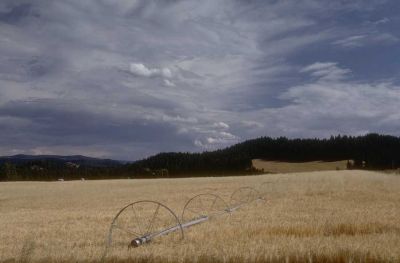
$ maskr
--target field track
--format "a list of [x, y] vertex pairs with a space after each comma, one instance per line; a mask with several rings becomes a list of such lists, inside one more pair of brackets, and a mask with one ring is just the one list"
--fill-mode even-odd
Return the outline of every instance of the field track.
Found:
[[277, 174], [243, 177], [131, 180], [51, 182], [12, 182], [0, 183], [0, 261], [41, 262], [85, 262], [100, 261], [109, 225], [116, 212], [127, 203], [143, 199], [157, 200], [167, 205], [179, 214], [186, 201], [196, 194], [206, 192], [218, 193], [227, 200], [234, 189], [243, 186], [258, 187], [263, 181], [268, 193], [266, 202], [253, 203], [229, 216], [222, 217], [187, 230], [184, 241], [166, 242], [169, 238], [159, 240], [139, 248], [128, 250], [125, 245], [113, 251], [105, 262], [126, 262], [133, 259], [140, 262], [315, 262], [400, 262], [400, 176], [362, 171], [325, 171], [303, 173]]

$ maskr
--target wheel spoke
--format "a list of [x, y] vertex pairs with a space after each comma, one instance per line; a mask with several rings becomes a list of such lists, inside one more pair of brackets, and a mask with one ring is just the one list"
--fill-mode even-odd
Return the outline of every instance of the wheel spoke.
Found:
[[144, 233], [142, 229], [142, 223], [140, 219], [139, 221], [139, 217], [137, 215], [136, 211], [133, 207], [132, 205], [131, 208], [132, 206], [132, 210], [136, 219], [139, 230], [142, 236], [143, 234], [144, 236]]
[[214, 200], [210, 208], [210, 211], [212, 211], [216, 202], [218, 197], [216, 195], [214, 199]]
[[146, 231], [146, 235], [147, 234], [151, 233], [154, 221], [158, 213], [160, 207], [159, 203], [156, 209], [150, 222]]
[[205, 211], [205, 207], [203, 201], [202, 200], [202, 196], [201, 198], [200, 196], [199, 201], [201, 208], [201, 212], [203, 215]]

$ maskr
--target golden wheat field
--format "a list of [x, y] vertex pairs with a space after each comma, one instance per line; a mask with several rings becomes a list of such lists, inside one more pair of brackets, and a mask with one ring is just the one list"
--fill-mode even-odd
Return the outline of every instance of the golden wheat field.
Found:
[[142, 199], [161, 201], [179, 215], [188, 198], [200, 193], [217, 193], [227, 202], [233, 190], [243, 186], [255, 187], [266, 193], [264, 201], [253, 202], [228, 215], [221, 216], [186, 230], [184, 240], [178, 239], [176, 234], [169, 235], [137, 248], [128, 249], [126, 244], [117, 245], [103, 258], [104, 262], [310, 262], [400, 262], [400, 176], [364, 171], [327, 171], [316, 172], [237, 177], [138, 180], [81, 181], [61, 182], [12, 182], [0, 184], [0, 261], [41, 262], [101, 262], [108, 230], [114, 216], [125, 204]]

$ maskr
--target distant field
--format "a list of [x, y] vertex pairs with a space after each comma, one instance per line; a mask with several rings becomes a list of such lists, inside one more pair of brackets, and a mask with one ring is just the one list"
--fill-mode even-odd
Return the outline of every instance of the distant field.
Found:
[[122, 206], [136, 200], [151, 199], [163, 202], [179, 213], [186, 201], [197, 193], [216, 192], [229, 201], [230, 192], [241, 186], [254, 186], [267, 193], [267, 202], [255, 202], [235, 212], [230, 216], [225, 216], [186, 230], [184, 241], [167, 242], [163, 239], [129, 251], [125, 242], [114, 250], [105, 262], [126, 262], [131, 259], [137, 262], [323, 262], [400, 262], [400, 176], [362, 171], [327, 171], [317, 172], [267, 175], [243, 177], [131, 180], [52, 182], [32, 182], [0, 183], [0, 261], [41, 262], [77, 262], [100, 261], [104, 248], [107, 231], [114, 215]]
[[258, 169], [264, 169], [265, 172], [274, 173], [286, 173], [301, 172], [320, 171], [339, 170], [343, 170], [347, 169], [347, 160], [330, 162], [319, 161], [305, 162], [290, 162], [268, 161], [260, 159], [253, 159], [252, 162], [253, 166]]

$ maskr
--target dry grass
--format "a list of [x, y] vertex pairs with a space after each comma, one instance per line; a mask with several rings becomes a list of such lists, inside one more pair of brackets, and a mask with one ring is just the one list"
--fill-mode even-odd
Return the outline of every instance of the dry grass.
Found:
[[363, 171], [332, 171], [328, 172], [281, 174], [245, 177], [138, 180], [87, 181], [41, 183], [37, 182], [0, 183], [0, 260], [26, 262], [79, 262], [100, 261], [108, 228], [113, 216], [122, 206], [135, 200], [154, 199], [169, 205], [174, 211], [180, 211], [186, 200], [197, 193], [215, 191], [228, 200], [232, 190], [241, 186], [256, 186], [262, 183], [268, 193], [266, 202], [253, 203], [229, 216], [225, 216], [187, 230], [184, 241], [167, 242], [172, 236], [139, 248], [129, 250], [124, 246], [116, 249], [106, 258], [107, 262], [321, 262], [400, 262], [400, 177]]
[[339, 170], [343, 170], [347, 169], [347, 160], [327, 162], [323, 161], [301, 162], [288, 162], [270, 161], [259, 159], [253, 159], [252, 162], [253, 166], [258, 169], [263, 169], [267, 173], [286, 173], [301, 172], [322, 171]]

